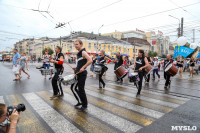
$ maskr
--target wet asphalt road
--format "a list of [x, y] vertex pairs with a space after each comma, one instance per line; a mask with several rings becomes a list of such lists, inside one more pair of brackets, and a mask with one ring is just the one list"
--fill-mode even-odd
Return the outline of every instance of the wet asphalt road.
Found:
[[[149, 85], [144, 84], [142, 93], [140, 98], [135, 98], [136, 89], [126, 78], [123, 85], [113, 82], [116, 80], [112, 70], [113, 65], [109, 65], [109, 70], [104, 78], [107, 83], [105, 90], [98, 90], [97, 88], [98, 82], [95, 77], [91, 78], [88, 77], [86, 85], [86, 91], [89, 103], [87, 112], [84, 113], [76, 111], [72, 106], [77, 103], [74, 99], [68, 86], [64, 86], [64, 90], [65, 94], [64, 98], [61, 98], [53, 100], [49, 100], [49, 98], [52, 94], [51, 80], [43, 78], [39, 71], [32, 64], [29, 71], [31, 78], [27, 80], [27, 76], [24, 73], [21, 80], [16, 82], [11, 80], [15, 79], [11, 70], [11, 66], [8, 62], [4, 64], [0, 63], [0, 100], [10, 105], [20, 103], [22, 102], [26, 104], [27, 110], [22, 113], [22, 118], [18, 125], [17, 132], [27, 133], [42, 132], [40, 133], [53, 132], [89, 132], [93, 133], [100, 132], [127, 132], [152, 133], [189, 132], [200, 133], [200, 103], [199, 99], [200, 95], [200, 84], [198, 78], [191, 79], [187, 78], [188, 74], [185, 72], [185, 78], [180, 79], [178, 76], [172, 78], [172, 86], [167, 90], [163, 89], [164, 83], [162, 72], [160, 72], [161, 76], [161, 80], [150, 81]], [[172, 126], [196, 126], [198, 130], [192, 131], [172, 131]], [[65, 67], [65, 73], [62, 75], [66, 75], [73, 72], [69, 67]]]

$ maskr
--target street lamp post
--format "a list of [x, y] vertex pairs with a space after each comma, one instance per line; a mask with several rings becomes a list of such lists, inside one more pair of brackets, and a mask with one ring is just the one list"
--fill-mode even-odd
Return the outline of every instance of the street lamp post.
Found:
[[[97, 36], [97, 55], [98, 53], [99, 47], [98, 42], [99, 40]], [[98, 30], [98, 37], [99, 35], [99, 30], [105, 25], [101, 25], [101, 26]]]
[[178, 20], [179, 22], [178, 35], [179, 38], [181, 36], [180, 29], [180, 19], [175, 17], [171, 15], [168, 15], [171, 17]]

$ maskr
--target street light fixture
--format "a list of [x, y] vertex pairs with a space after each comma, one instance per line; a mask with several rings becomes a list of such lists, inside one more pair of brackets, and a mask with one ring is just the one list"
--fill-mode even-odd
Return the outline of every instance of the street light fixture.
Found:
[[179, 22], [178, 35], [179, 38], [181, 36], [180, 31], [180, 19], [175, 17], [171, 15], [168, 15], [171, 17], [178, 20]]

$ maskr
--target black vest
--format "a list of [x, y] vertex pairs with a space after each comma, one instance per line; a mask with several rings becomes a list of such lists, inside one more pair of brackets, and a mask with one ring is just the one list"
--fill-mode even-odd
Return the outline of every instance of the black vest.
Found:
[[[57, 55], [56, 53], [55, 59], [56, 61], [60, 61], [60, 58], [62, 55], [64, 60], [64, 56], [63, 53], [58, 53]], [[64, 66], [59, 64], [54, 63], [55, 68], [62, 68]]]
[[145, 66], [145, 64], [144, 57], [137, 57], [136, 59], [136, 63], [135, 70], [139, 70], [141, 67]]
[[84, 47], [82, 50], [78, 52], [77, 57], [77, 66], [75, 71], [76, 73], [79, 72], [82, 67], [87, 63], [87, 59], [83, 58], [82, 53], [84, 51], [86, 51]]

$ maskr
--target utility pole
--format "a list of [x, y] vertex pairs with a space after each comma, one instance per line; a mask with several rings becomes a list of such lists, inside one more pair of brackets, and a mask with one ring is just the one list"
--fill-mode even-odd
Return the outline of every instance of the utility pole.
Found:
[[98, 45], [99, 41], [99, 30], [105, 25], [102, 25], [98, 30], [97, 43], [97, 51], [96, 51], [98, 55], [99, 49], [99, 43]]
[[60, 47], [61, 45], [61, 35], [60, 37]]
[[181, 21], [181, 36], [183, 36], [183, 22], [184, 20], [182, 16]]
[[195, 29], [193, 29], [193, 44], [195, 41]]

